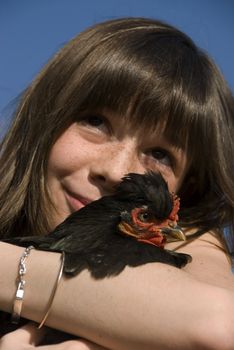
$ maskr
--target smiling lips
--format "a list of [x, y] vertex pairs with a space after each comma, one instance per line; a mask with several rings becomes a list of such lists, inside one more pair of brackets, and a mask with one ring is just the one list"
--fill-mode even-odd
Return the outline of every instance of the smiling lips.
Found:
[[93, 201], [88, 199], [73, 193], [67, 190], [66, 191], [65, 195], [69, 206], [71, 208], [72, 212], [78, 211], [79, 210], [88, 204], [92, 202]]

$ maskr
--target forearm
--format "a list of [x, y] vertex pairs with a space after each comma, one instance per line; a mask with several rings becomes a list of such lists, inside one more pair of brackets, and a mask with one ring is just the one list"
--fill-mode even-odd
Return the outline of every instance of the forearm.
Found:
[[[182, 271], [160, 264], [149, 264], [135, 269], [126, 268], [118, 277], [97, 281], [92, 279], [86, 271], [74, 278], [63, 279], [58, 289], [51, 313], [48, 319], [48, 325], [86, 338], [112, 349], [171, 349], [200, 349], [213, 338], [216, 345], [219, 339], [225, 338], [224, 330], [231, 336], [234, 325], [234, 314], [233, 295], [224, 289], [218, 288], [195, 281]], [[23, 303], [22, 316], [38, 322], [42, 320], [60, 265], [60, 254], [32, 251], [27, 261], [27, 268], [24, 305]], [[0, 263], [0, 309], [11, 312], [16, 287], [15, 282], [17, 276], [18, 262], [23, 249], [0, 243], [0, 252], [4, 266]], [[225, 349], [225, 346], [219, 348]]]

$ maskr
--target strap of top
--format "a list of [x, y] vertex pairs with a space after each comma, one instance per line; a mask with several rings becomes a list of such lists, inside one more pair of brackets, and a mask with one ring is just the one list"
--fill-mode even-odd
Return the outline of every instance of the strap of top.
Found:
[[232, 225], [228, 225], [223, 228], [223, 237], [227, 246], [227, 248], [231, 258], [232, 270], [233, 275], [234, 273], [234, 229]]

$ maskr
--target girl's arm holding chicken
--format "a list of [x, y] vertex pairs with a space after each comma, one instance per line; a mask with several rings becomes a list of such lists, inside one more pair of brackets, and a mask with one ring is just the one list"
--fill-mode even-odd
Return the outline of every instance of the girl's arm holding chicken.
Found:
[[[44, 235], [52, 230], [73, 212], [106, 195], [110, 195], [123, 176], [130, 173], [160, 172], [166, 181], [170, 191], [178, 194], [181, 199], [180, 223], [183, 228], [214, 232], [216, 237], [222, 238], [222, 228], [228, 224], [233, 230], [234, 214], [234, 185], [233, 181], [234, 157], [234, 100], [231, 92], [219, 71], [208, 55], [198, 48], [188, 36], [172, 26], [156, 20], [140, 18], [123, 18], [98, 24], [88, 29], [69, 42], [44, 68], [22, 96], [11, 126], [1, 145], [0, 154], [0, 238], [20, 236]], [[183, 270], [160, 263], [151, 263], [134, 268], [127, 267], [116, 277], [94, 280], [86, 269], [76, 277], [68, 279], [64, 277], [59, 286], [47, 325], [84, 337], [110, 349], [225, 349], [233, 349], [234, 307], [231, 268], [223, 251], [216, 248], [217, 240], [207, 233], [181, 250], [192, 255], [194, 261]], [[22, 315], [39, 323], [44, 316], [60, 263], [60, 254], [33, 250], [27, 260], [27, 272]], [[0, 267], [0, 309], [10, 312], [14, 298], [18, 262], [23, 250], [1, 242], [0, 247], [2, 263]], [[16, 334], [3, 337], [6, 347]]]

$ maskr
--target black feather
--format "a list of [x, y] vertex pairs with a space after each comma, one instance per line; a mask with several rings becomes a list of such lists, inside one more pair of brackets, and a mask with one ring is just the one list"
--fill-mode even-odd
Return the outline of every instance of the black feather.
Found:
[[158, 219], [166, 219], [172, 210], [173, 205], [172, 198], [168, 190], [167, 185], [163, 178], [160, 174], [148, 173], [144, 175], [134, 174], [129, 174], [123, 178], [123, 181], [117, 186], [115, 194], [111, 196], [105, 196], [98, 200], [91, 203], [80, 210], [70, 215], [66, 220], [56, 227], [54, 231], [45, 236], [22, 237], [6, 239], [4, 241], [22, 246], [26, 246], [33, 245], [36, 249], [60, 252], [64, 251], [65, 255], [64, 274], [73, 275], [77, 274], [87, 268], [95, 278], [102, 278], [119, 274], [126, 266], [136, 266], [151, 262], [159, 262], [169, 264], [180, 268], [188, 263], [192, 259], [188, 254], [177, 253], [162, 249], [152, 245], [140, 242], [130, 237], [126, 237], [120, 234], [118, 229], [118, 225], [121, 219], [121, 212], [125, 211], [129, 212], [134, 208], [146, 205], [151, 208]]

